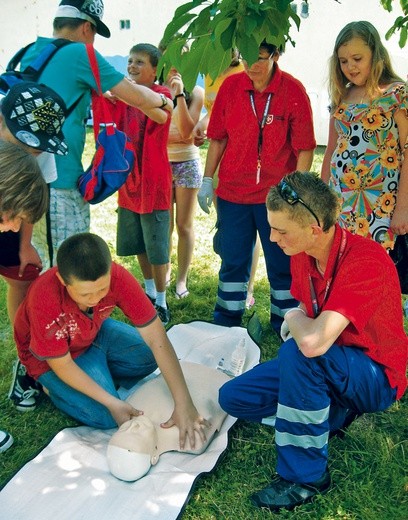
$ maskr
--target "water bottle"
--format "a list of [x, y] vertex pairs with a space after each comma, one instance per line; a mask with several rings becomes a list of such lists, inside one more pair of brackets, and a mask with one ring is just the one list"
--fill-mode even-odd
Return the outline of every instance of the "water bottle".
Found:
[[242, 373], [246, 357], [246, 346], [244, 338], [239, 341], [237, 346], [233, 352], [231, 356], [230, 366], [230, 370], [231, 375], [236, 376], [240, 375]]

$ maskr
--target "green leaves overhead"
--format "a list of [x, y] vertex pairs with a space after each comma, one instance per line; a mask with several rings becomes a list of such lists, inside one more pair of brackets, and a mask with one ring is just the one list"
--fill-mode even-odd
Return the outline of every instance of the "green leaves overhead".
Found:
[[[208, 75], [214, 80], [231, 62], [231, 50], [236, 47], [250, 66], [258, 57], [259, 44], [265, 39], [270, 43], [283, 47], [288, 43], [295, 44], [290, 31], [299, 31], [301, 20], [291, 6], [291, 0], [192, 0], [178, 7], [164, 34], [163, 41], [168, 49], [159, 64], [158, 76], [161, 72], [166, 76], [171, 66], [177, 68], [182, 75], [187, 90], [192, 90], [199, 74]], [[401, 5], [404, 15], [397, 18], [385, 37], [390, 38], [395, 32], [399, 32], [399, 46], [405, 46], [408, 38], [408, 0], [384, 0], [379, 0], [384, 9], [391, 11], [396, 1]], [[185, 45], [191, 48], [187, 52], [182, 52]]]
[[[407, 41], [408, 33], [408, 0], [399, 0], [400, 5], [403, 12], [405, 16], [401, 16], [397, 17], [392, 27], [387, 31], [386, 36], [386, 40], [390, 39], [393, 34], [399, 31], [400, 32], [399, 41], [399, 45], [402, 49], [406, 45]], [[379, 0], [383, 8], [390, 12], [392, 11], [393, 3], [396, 0]]]
[[[264, 39], [278, 46], [283, 46], [290, 39], [288, 35], [292, 22], [297, 30], [301, 22], [290, 6], [290, 0], [218, 0], [210, 2], [203, 0], [186, 2], [176, 10], [173, 19], [166, 28], [163, 39], [167, 49], [159, 64], [159, 71], [166, 76], [171, 66], [176, 67], [182, 75], [187, 90], [191, 90], [195, 84], [199, 74], [208, 75], [214, 80], [231, 62], [231, 50], [237, 47], [249, 66], [257, 60], [259, 45]], [[190, 47], [190, 51], [181, 53], [185, 43]]]

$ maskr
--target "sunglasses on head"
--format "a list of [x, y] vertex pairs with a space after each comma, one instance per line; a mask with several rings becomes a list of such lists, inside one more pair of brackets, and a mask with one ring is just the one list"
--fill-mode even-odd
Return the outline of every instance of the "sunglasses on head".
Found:
[[280, 195], [288, 204], [293, 205], [297, 203], [301, 204], [313, 215], [317, 222], [319, 227], [321, 226], [319, 219], [313, 210], [302, 200], [294, 189], [285, 181], [281, 181], [277, 187]]

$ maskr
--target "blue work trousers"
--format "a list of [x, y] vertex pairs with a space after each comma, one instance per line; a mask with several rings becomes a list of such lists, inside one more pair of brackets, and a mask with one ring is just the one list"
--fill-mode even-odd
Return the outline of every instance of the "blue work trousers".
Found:
[[217, 230], [214, 240], [214, 251], [220, 255], [222, 261], [219, 273], [219, 281], [217, 297], [214, 313], [214, 323], [225, 326], [240, 326], [242, 317], [244, 313], [253, 252], [258, 231], [264, 254], [268, 279], [270, 284], [270, 319], [273, 329], [279, 333], [284, 314], [289, 308], [299, 305], [290, 294], [291, 277], [290, 272], [290, 259], [276, 244], [270, 241], [270, 228], [267, 218], [266, 204], [235, 204], [217, 197]]
[[[99, 332], [92, 345], [82, 354], [74, 359], [75, 363], [90, 377], [106, 391], [115, 397], [119, 398], [116, 388], [119, 384], [129, 389], [138, 381], [153, 372], [157, 367], [155, 359], [151, 350], [134, 327], [110, 318], [105, 320]], [[54, 372], [50, 370], [39, 377], [39, 381], [49, 392], [49, 396], [56, 407], [85, 425], [101, 429], [109, 429], [118, 426], [105, 406], [63, 382]]]
[[396, 389], [391, 388], [382, 367], [369, 358], [361, 349], [334, 345], [322, 356], [311, 358], [304, 357], [293, 338], [281, 345], [277, 358], [258, 365], [251, 370], [232, 380], [221, 387], [219, 397], [220, 406], [232, 416], [275, 426], [275, 442], [277, 450], [277, 473], [289, 481], [303, 483], [314, 482], [322, 476], [327, 466], [329, 433], [342, 427], [348, 409], [360, 413], [381, 411], [387, 409], [396, 399]]

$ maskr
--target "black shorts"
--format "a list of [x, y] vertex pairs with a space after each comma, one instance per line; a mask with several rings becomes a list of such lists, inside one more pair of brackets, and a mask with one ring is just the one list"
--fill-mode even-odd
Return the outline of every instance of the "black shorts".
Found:
[[20, 233], [18, 232], [8, 231], [0, 233], [0, 265], [6, 267], [19, 265], [20, 263], [19, 253], [20, 239]]

